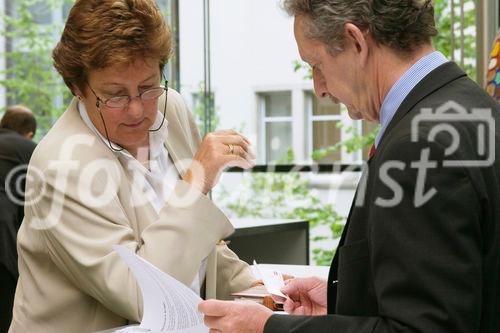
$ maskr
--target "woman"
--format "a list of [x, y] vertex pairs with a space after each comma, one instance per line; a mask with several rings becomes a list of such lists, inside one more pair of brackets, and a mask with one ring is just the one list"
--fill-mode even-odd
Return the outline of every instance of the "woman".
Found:
[[71, 11], [61, 38], [53, 53], [55, 66], [76, 98], [38, 146], [30, 163], [27, 187], [26, 217], [18, 237], [20, 280], [17, 288], [11, 332], [91, 332], [141, 321], [142, 314], [141, 294], [131, 273], [111, 247], [115, 244], [122, 244], [199, 293], [226, 299], [230, 292], [250, 287], [253, 280], [247, 265], [242, 262], [220, 241], [234, 230], [226, 217], [206, 196], [225, 167], [232, 164], [245, 168], [253, 166], [248, 139], [233, 131], [223, 131], [208, 135], [201, 143], [196, 127], [179, 94], [162, 83], [162, 73], [171, 51], [171, 34], [154, 0], [78, 0]]

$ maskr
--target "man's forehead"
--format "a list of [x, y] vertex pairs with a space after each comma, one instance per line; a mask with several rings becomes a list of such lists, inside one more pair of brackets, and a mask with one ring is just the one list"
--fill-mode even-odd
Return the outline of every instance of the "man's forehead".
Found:
[[300, 16], [295, 16], [294, 23], [294, 32], [299, 54], [302, 60], [306, 62], [311, 61], [311, 47], [313, 43], [306, 38], [303, 31], [303, 18]]
[[308, 48], [304, 47], [302, 47], [299, 43], [298, 45], [298, 49], [301, 60], [305, 62], [309, 63], [313, 62], [313, 54]]

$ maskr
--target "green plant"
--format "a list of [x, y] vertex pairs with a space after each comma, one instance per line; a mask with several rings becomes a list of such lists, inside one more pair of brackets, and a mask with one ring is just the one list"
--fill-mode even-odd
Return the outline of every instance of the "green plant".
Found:
[[[351, 134], [349, 138], [341, 141], [331, 146], [319, 149], [312, 152], [312, 156], [313, 160], [319, 160], [323, 158], [344, 147], [347, 153], [353, 153], [363, 148], [371, 146], [374, 142], [379, 130], [380, 130], [380, 126], [378, 126], [374, 129], [367, 135], [360, 135], [354, 127], [350, 126], [346, 128], [345, 132]], [[338, 123], [338, 127], [341, 128], [344, 126], [342, 123]]]
[[[200, 82], [198, 91], [195, 95], [195, 105], [192, 111], [194, 118], [199, 130], [203, 135], [213, 131], [219, 127], [220, 121], [220, 117], [214, 103], [214, 95], [212, 94], [208, 97], [205, 96], [204, 82]], [[210, 117], [210, 121], [208, 121], [207, 116], [205, 110], [205, 105], [209, 105], [213, 106], [210, 108], [212, 111]], [[205, 122], [207, 121], [208, 128], [205, 128]]]
[[23, 104], [31, 108], [37, 117], [38, 124], [37, 138], [41, 138], [45, 134], [65, 108], [65, 102], [71, 97], [70, 93], [52, 66], [51, 52], [55, 44], [55, 38], [62, 30], [62, 24], [46, 23], [38, 23], [39, 18], [44, 15], [50, 15], [54, 8], [60, 8], [66, 3], [73, 2], [69, 0], [17, 0], [5, 2], [11, 8], [2, 16], [4, 27], [0, 34], [6, 38], [7, 43], [6, 52], [1, 54], [6, 60], [6, 69], [1, 73], [5, 76], [0, 82], [6, 89], [7, 100], [8, 104]]
[[[455, 52], [458, 55], [457, 51], [460, 47], [460, 36], [458, 32], [460, 28], [460, 1], [454, 1], [454, 7], [455, 19], [454, 30], [451, 26], [451, 7], [448, 0], [435, 0], [435, 9], [436, 25], [439, 32], [437, 36], [433, 38], [433, 43], [434, 47], [445, 55], [448, 59], [452, 59], [452, 36], [454, 36], [455, 44], [454, 46]], [[475, 1], [464, 1], [464, 62], [463, 69], [472, 79], [476, 79], [476, 69], [475, 65], [476, 51], [476, 37], [475, 22], [476, 18]]]
[[[3, 77], [0, 83], [6, 90], [7, 104], [23, 104], [30, 108], [36, 115], [38, 125], [36, 141], [43, 137], [66, 108], [72, 96], [69, 90], [53, 67], [51, 53], [62, 31], [65, 17], [60, 17], [57, 23], [53, 23], [54, 13], [67, 13], [74, 0], [5, 0], [5, 11], [2, 15], [3, 25], [0, 33], [6, 40], [6, 51], [0, 54], [6, 61], [6, 69], [0, 72]], [[168, 9], [166, 1], [158, 0], [165, 16], [168, 17]]]
[[[224, 207], [226, 212], [231, 216], [261, 218], [276, 218], [308, 220], [311, 230], [320, 226], [327, 226], [333, 238], [339, 238], [342, 231], [345, 218], [337, 214], [333, 205], [323, 203], [312, 191], [308, 180], [298, 173], [244, 173], [242, 182], [236, 190], [230, 193], [223, 187], [215, 200]], [[318, 265], [329, 265], [333, 254], [331, 249], [324, 249], [313, 245], [313, 262]], [[280, 163], [289, 163], [293, 161], [293, 154], [290, 150]], [[311, 238], [312, 243], [332, 238], [327, 236], [317, 236]]]

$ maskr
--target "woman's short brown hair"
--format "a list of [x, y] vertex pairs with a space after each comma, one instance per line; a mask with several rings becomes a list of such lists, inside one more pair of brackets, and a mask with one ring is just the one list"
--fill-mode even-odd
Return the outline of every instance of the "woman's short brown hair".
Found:
[[130, 64], [139, 59], [144, 58], [158, 59], [162, 71], [171, 54], [172, 42], [170, 30], [160, 10], [154, 0], [77, 0], [70, 12], [63, 32], [59, 42], [53, 51], [54, 66], [63, 78], [65, 83], [73, 93], [77, 86], [82, 92], [89, 70], [99, 70], [111, 65], [122, 64]]

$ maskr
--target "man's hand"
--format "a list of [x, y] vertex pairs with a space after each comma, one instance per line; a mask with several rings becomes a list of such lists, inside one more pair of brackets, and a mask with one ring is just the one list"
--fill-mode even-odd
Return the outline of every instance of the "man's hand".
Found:
[[256, 157], [251, 147], [250, 141], [244, 136], [233, 130], [220, 130], [206, 135], [202, 141], [195, 155], [191, 166], [183, 177], [183, 180], [197, 187], [202, 193], [207, 194], [218, 181], [223, 170], [228, 167], [237, 166], [246, 169], [250, 168], [254, 166]]
[[284, 310], [289, 313], [295, 315], [327, 315], [327, 283], [326, 281], [316, 277], [311, 277], [309, 278], [296, 278], [289, 281], [281, 290], [285, 294], [289, 297], [284, 304]]
[[210, 328], [210, 332], [235, 333], [262, 333], [266, 322], [273, 312], [260, 304], [249, 302], [220, 301], [215, 300], [201, 301], [197, 308], [205, 315], [204, 321], [206, 326]]

